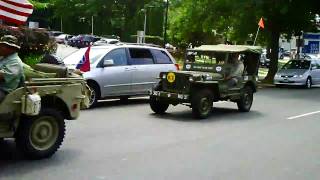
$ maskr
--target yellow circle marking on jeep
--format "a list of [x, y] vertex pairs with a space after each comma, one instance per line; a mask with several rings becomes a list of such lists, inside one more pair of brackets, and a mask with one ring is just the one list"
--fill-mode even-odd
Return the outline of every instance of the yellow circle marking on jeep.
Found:
[[173, 83], [175, 80], [175, 74], [171, 72], [169, 74], [168, 72], [167, 78], [168, 82]]

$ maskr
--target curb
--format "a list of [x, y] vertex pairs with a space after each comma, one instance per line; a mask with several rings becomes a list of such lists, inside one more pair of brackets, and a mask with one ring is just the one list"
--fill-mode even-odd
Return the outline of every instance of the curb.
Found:
[[272, 88], [277, 87], [273, 84], [263, 83], [258, 83], [258, 88]]

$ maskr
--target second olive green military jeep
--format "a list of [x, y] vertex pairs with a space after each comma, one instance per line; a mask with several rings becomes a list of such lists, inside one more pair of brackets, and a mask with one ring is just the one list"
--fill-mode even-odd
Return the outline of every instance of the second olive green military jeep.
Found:
[[[237, 103], [239, 111], [248, 112], [251, 108], [253, 100], [253, 95], [257, 90], [257, 85], [259, 61], [261, 52], [261, 48], [256, 46], [232, 45], [204, 45], [199, 47], [187, 50], [187, 54], [185, 60], [182, 71], [174, 72], [161, 72], [159, 76], [160, 80], [158, 85], [150, 91], [150, 104], [151, 108], [155, 113], [160, 114], [165, 113], [169, 105], [174, 105], [183, 104], [192, 108], [192, 112], [195, 118], [206, 118], [210, 113], [214, 102], [221, 101], [229, 101]], [[233, 67], [230, 63], [230, 57], [235, 54], [236, 54], [243, 63], [244, 67], [243, 73], [238, 77], [238, 81], [234, 85], [230, 86], [226, 77], [233, 71]]]

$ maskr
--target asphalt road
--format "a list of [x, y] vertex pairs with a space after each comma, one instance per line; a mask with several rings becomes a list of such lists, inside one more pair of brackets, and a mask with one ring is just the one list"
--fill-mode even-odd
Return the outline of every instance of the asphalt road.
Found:
[[167, 115], [157, 116], [152, 113], [146, 99], [142, 98], [130, 100], [128, 104], [121, 104], [118, 100], [101, 102], [97, 109], [83, 111], [79, 120], [67, 122], [67, 136], [61, 149], [50, 159], [35, 161], [24, 160], [15, 149], [14, 143], [10, 140], [0, 147], [0, 179], [47, 180], [65, 179], [90, 180], [140, 180], [144, 179], [149, 180], [168, 179], [199, 180], [234, 179], [238, 180], [303, 179], [320, 179], [320, 105], [320, 88], [314, 88], [310, 90], [287, 88], [278, 89], [274, 88], [267, 88], [261, 90], [256, 94], [252, 111], [248, 113], [241, 113], [237, 111], [235, 103], [217, 103], [209, 119], [200, 121], [192, 119], [190, 109], [184, 106], [170, 107]]

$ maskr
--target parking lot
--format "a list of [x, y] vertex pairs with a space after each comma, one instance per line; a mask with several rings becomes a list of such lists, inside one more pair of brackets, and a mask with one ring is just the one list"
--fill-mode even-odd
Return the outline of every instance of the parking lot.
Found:
[[206, 120], [194, 120], [188, 107], [183, 106], [169, 107], [168, 113], [163, 116], [154, 115], [150, 109], [147, 98], [135, 98], [124, 104], [117, 100], [102, 101], [97, 108], [83, 111], [79, 120], [67, 122], [67, 129], [66, 138], [62, 147], [52, 158], [39, 161], [28, 161], [23, 159], [20, 154], [16, 152], [13, 141], [4, 142], [10, 146], [1, 146], [0, 179], [22, 179], [26, 180], [49, 179], [152, 179], [276, 179], [316, 179], [320, 177], [318, 170], [320, 166], [318, 159], [320, 128], [318, 124], [319, 116], [319, 87], [308, 90], [299, 88], [263, 88], [255, 95], [254, 104], [250, 113], [239, 113], [235, 104], [225, 102], [215, 104], [212, 115]]

